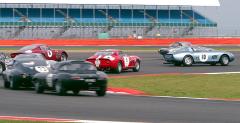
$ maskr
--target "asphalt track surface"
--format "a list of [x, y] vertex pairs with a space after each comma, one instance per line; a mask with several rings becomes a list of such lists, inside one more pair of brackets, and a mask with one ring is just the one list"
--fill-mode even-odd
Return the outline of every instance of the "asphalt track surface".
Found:
[[[148, 97], [141, 97], [122, 95], [117, 95], [109, 94], [105, 97], [97, 97], [91, 93], [82, 93], [77, 96], [70, 95], [66, 96], [57, 96], [51, 92], [44, 94], [35, 94], [35, 92], [31, 90], [19, 90], [15, 91], [2, 88], [2, 79], [0, 79], [0, 115], [28, 116], [39, 117], [45, 117], [66, 118], [86, 120], [104, 120], [117, 121], [140, 122], [169, 123], [240, 123], [240, 102], [211, 101], [201, 100], [175, 99]], [[121, 73], [120, 75], [146, 74], [167, 73], [184, 73], [215, 72], [235, 72], [240, 70], [240, 57], [239, 52], [234, 52], [236, 60], [227, 67], [203, 65], [195, 65], [192, 67], [176, 67], [171, 65], [163, 64], [157, 52], [148, 52], [146, 53], [132, 52], [128, 54], [134, 54], [140, 56], [142, 59], [142, 69], [139, 73], [127, 72]], [[84, 59], [93, 54], [91, 53], [70, 53], [70, 59]], [[109, 74], [112, 75], [119, 75], [117, 74]]]

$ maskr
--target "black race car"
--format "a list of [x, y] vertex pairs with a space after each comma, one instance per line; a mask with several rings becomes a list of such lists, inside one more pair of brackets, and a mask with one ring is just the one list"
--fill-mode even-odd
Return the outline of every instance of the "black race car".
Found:
[[50, 68], [52, 68], [50, 72], [48, 73], [39, 73], [35, 75], [34, 74], [33, 83], [35, 83], [35, 89], [37, 93], [42, 93], [46, 90], [55, 90], [58, 95], [65, 95], [67, 91], [71, 91], [76, 95], [82, 90], [95, 91], [98, 97], [99, 96], [105, 96], [107, 87], [107, 75], [103, 72], [99, 71], [98, 72], [96, 68], [92, 63], [84, 61], [63, 61], [55, 64]]
[[34, 85], [32, 82], [32, 77], [37, 73], [41, 73], [41, 72], [45, 73], [50, 71], [49, 70], [50, 65], [48, 64], [46, 60], [35, 54], [22, 54], [20, 55], [7, 64], [6, 63], [7, 69], [4, 71], [2, 76], [4, 81], [4, 87], [6, 88], [17, 89], [20, 87], [33, 87]]

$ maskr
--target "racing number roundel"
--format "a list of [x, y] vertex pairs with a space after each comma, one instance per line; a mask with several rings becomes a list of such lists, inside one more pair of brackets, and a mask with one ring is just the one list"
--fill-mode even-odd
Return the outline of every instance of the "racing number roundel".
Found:
[[47, 50], [48, 57], [52, 57], [53, 54], [51, 50]]
[[129, 59], [129, 57], [125, 56], [123, 57], [124, 61], [125, 67], [128, 67], [130, 62]]
[[202, 62], [206, 62], [208, 59], [208, 55], [205, 53], [201, 54], [200, 55], [199, 60]]

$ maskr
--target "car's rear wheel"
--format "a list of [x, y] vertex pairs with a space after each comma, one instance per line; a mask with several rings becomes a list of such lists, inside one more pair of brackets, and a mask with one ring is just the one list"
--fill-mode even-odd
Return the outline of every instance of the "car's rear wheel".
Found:
[[140, 62], [141, 61], [137, 60], [134, 68], [133, 69], [134, 72], [138, 72], [140, 69]]
[[79, 89], [76, 89], [72, 90], [74, 95], [78, 95], [80, 91]]
[[9, 81], [10, 85], [10, 88], [13, 90], [17, 90], [19, 88], [19, 84], [18, 83], [13, 77], [10, 77]]
[[62, 96], [66, 94], [66, 91], [63, 86], [61, 82], [57, 82], [55, 85], [55, 88], [57, 95]]
[[67, 60], [67, 56], [64, 52], [63, 54], [62, 52], [60, 61], [66, 61]]
[[119, 61], [117, 67], [115, 71], [117, 73], [121, 73], [122, 71], [122, 63], [120, 62]]
[[192, 66], [193, 62], [193, 58], [190, 56], [185, 56], [183, 59], [183, 65], [186, 66]]
[[39, 80], [35, 80], [35, 89], [36, 93], [44, 93], [44, 88], [40, 81]]
[[220, 59], [220, 64], [223, 66], [227, 66], [229, 63], [229, 57], [226, 55], [222, 55]]
[[101, 97], [106, 95], [106, 87], [104, 86], [99, 88], [101, 89], [96, 91], [96, 95]]

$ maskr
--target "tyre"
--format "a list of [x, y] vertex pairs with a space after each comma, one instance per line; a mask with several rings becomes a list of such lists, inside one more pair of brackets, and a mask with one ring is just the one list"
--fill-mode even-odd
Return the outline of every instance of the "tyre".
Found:
[[10, 88], [10, 84], [7, 80], [5, 76], [5, 75], [2, 76], [4, 83], [4, 88]]
[[141, 61], [137, 60], [134, 68], [133, 69], [134, 72], [138, 72], [140, 69], [140, 62]]
[[5, 64], [2, 62], [0, 62], [0, 74], [2, 74], [2, 72], [6, 70]]
[[17, 90], [19, 88], [19, 84], [18, 83], [14, 78], [10, 77], [9, 81], [10, 85], [10, 88], [13, 90]]
[[121, 73], [122, 71], [122, 63], [120, 62], [119, 61], [117, 67], [115, 71], [117, 73]]
[[76, 89], [72, 90], [74, 95], [78, 95], [80, 90], [79, 89]]
[[101, 97], [106, 95], [106, 87], [104, 86], [105, 87], [101, 87], [100, 90], [97, 90], [96, 93], [97, 96]]
[[192, 57], [190, 56], [185, 56], [183, 59], [183, 65], [186, 66], [192, 66], [193, 62], [194, 62]]
[[64, 53], [62, 53], [61, 56], [60, 61], [66, 61], [67, 59], [67, 55]]
[[222, 55], [220, 59], [220, 64], [223, 66], [228, 66], [229, 62], [229, 57], [226, 55]]
[[57, 95], [62, 96], [66, 94], [66, 91], [63, 86], [61, 82], [57, 82], [55, 85], [55, 88]]
[[35, 89], [36, 93], [44, 93], [44, 88], [40, 81], [38, 80], [36, 80], [35, 83]]

